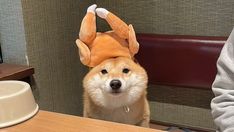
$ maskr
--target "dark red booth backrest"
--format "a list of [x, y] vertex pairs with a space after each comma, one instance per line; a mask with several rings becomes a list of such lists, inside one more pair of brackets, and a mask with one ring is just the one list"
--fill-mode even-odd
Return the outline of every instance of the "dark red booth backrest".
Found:
[[217, 72], [216, 67], [216, 62], [218, 58], [222, 48], [227, 38], [228, 37], [213, 37], [195, 36], [173, 35], [167, 35], [145, 34], [137, 34], [137, 38], [140, 45], [140, 50], [136, 57], [139, 62], [146, 70], [148, 74], [150, 84], [159, 84], [166, 85], [187, 87], [198, 88], [206, 88], [210, 89], [213, 81]]

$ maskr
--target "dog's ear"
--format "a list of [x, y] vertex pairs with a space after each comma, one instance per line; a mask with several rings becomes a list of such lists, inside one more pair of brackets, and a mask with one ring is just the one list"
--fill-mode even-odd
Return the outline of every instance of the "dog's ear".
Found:
[[129, 49], [131, 53], [132, 57], [136, 54], [138, 53], [139, 49], [139, 43], [137, 42], [135, 32], [133, 27], [130, 23], [129, 28], [129, 39], [128, 37], [129, 45]]
[[78, 39], [76, 40], [76, 44], [79, 50], [80, 62], [81, 60], [82, 64], [87, 65], [90, 63], [91, 56], [90, 55], [90, 51], [88, 47], [88, 46]]

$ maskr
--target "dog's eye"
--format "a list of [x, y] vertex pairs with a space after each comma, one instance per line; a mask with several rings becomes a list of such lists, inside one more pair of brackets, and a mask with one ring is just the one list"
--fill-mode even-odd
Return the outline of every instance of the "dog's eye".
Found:
[[101, 70], [102, 75], [103, 74], [107, 74], [108, 73], [106, 69], [102, 69], [104, 70]]
[[124, 68], [122, 72], [124, 73], [128, 73], [130, 70], [128, 68]]

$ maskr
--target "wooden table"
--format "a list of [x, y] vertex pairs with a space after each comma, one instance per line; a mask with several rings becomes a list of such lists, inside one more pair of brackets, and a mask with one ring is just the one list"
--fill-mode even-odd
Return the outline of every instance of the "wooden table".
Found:
[[39, 111], [36, 116], [20, 124], [13, 126], [1, 129], [0, 128], [0, 132], [163, 132], [163, 131], [135, 126], [122, 124], [92, 119], [75, 116], [62, 114], [51, 112], [43, 111]]
[[0, 63], [0, 81], [3, 80], [20, 80], [30, 76], [34, 73], [34, 68], [30, 67], [31, 66], [26, 66], [11, 64], [2, 63], [1, 65]]

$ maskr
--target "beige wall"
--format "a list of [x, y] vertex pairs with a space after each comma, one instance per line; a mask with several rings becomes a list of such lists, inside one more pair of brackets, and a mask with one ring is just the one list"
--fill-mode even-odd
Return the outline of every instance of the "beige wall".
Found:
[[80, 115], [82, 114], [82, 79], [86, 69], [80, 63], [77, 50], [75, 43], [78, 33], [81, 20], [85, 12], [85, 8], [93, 2], [89, 1], [65, 0], [46, 0], [42, 1], [34, 0], [22, 0], [22, 4], [24, 21], [25, 33], [27, 45], [27, 51], [29, 62], [29, 64], [35, 68], [34, 83], [34, 93], [41, 109], [71, 114]]
[[[137, 0], [97, 0], [98, 5], [106, 8], [114, 12], [124, 20], [129, 23], [132, 23], [138, 33], [147, 33], [170, 34], [194, 35], [213, 36], [227, 36], [231, 31], [233, 27], [234, 19], [234, 0]], [[102, 20], [99, 24], [100, 28], [105, 30], [110, 28]]]

